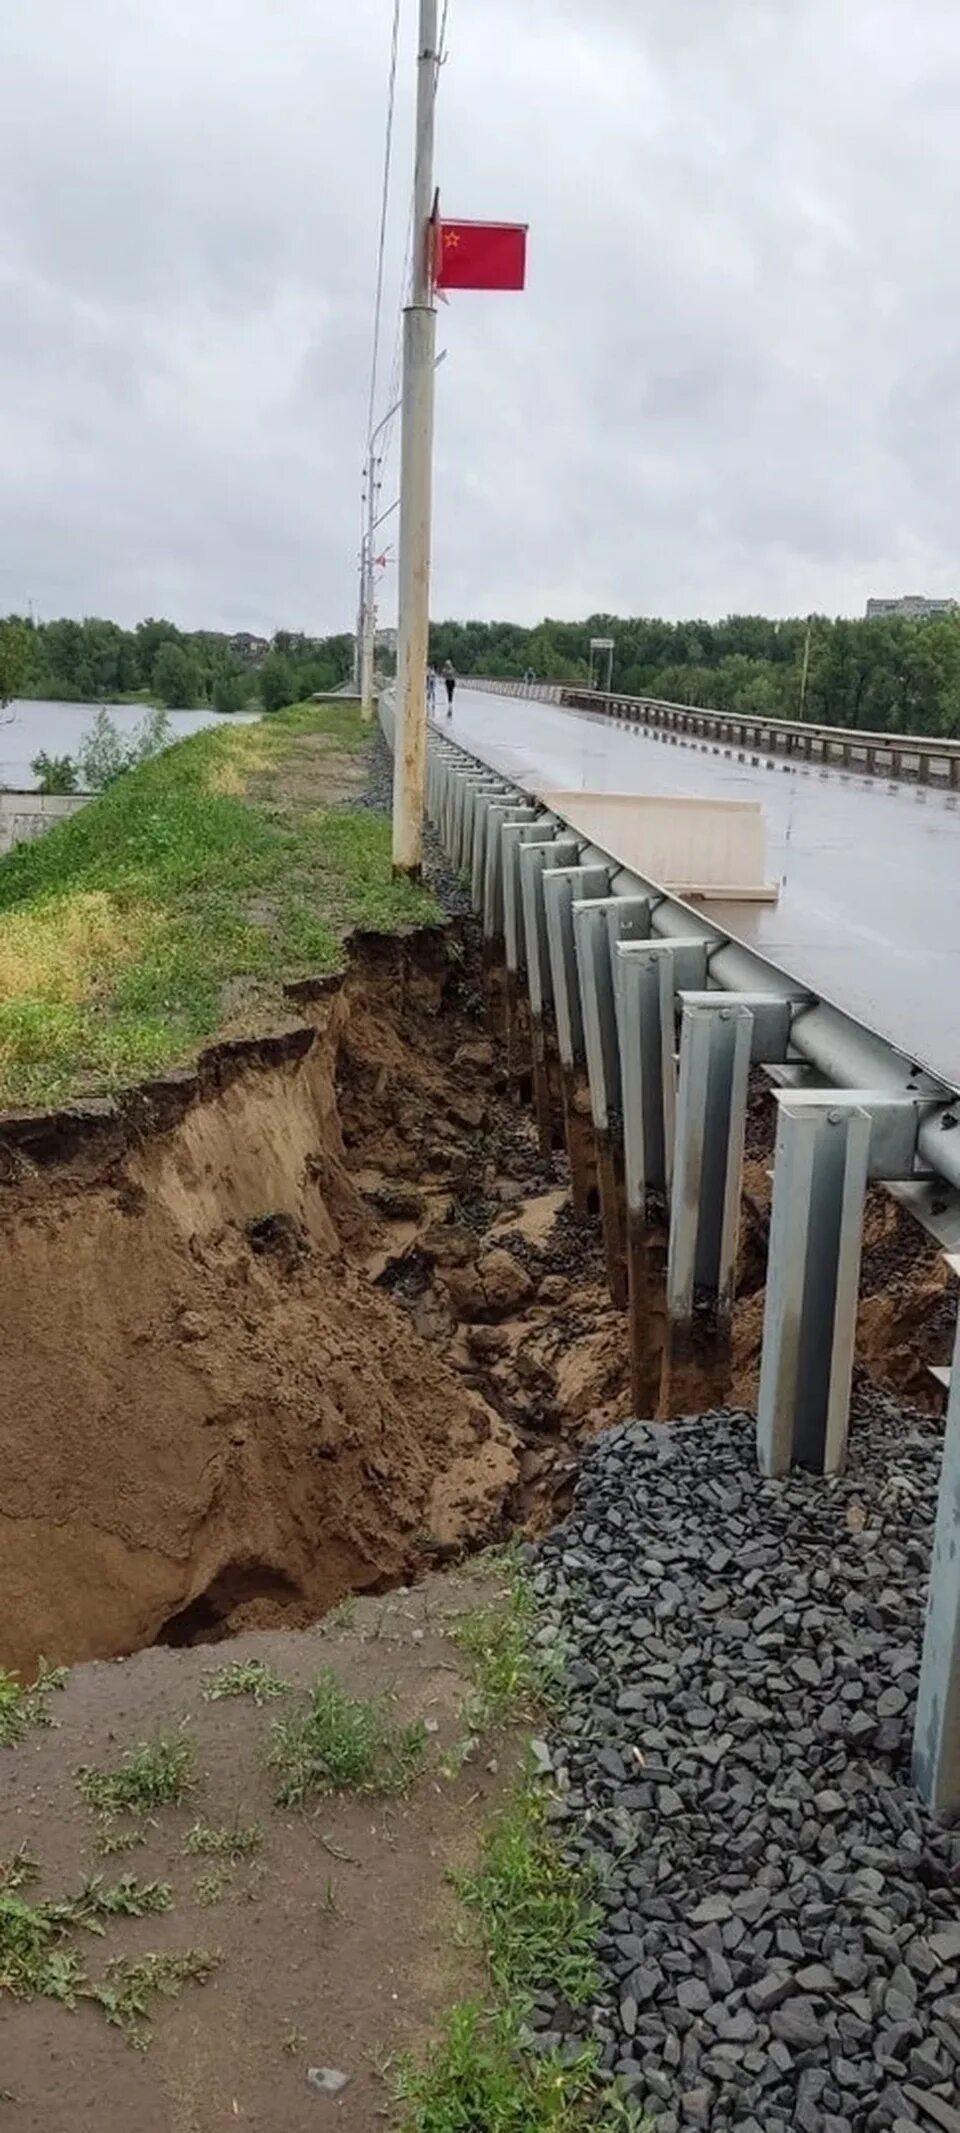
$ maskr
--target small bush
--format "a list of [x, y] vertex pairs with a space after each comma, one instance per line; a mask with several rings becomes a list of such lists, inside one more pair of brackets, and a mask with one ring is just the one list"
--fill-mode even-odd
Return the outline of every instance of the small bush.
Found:
[[182, 1734], [176, 1737], [160, 1735], [127, 1751], [117, 1769], [109, 1771], [83, 1766], [76, 1774], [81, 1796], [109, 1829], [119, 1816], [129, 1817], [133, 1823], [132, 1842], [141, 1841], [146, 1821], [161, 1807], [180, 1804], [195, 1783], [196, 1748], [191, 1738]]
[[41, 1658], [35, 1682], [23, 1686], [16, 1674], [0, 1667], [0, 1746], [14, 1746], [23, 1738], [31, 1726], [51, 1726], [54, 1722], [49, 1706], [50, 1695], [63, 1687], [67, 1677], [67, 1669], [50, 1669]]
[[204, 1700], [214, 1702], [250, 1696], [257, 1706], [286, 1692], [288, 1684], [267, 1662], [255, 1659], [230, 1663], [209, 1677], [203, 1690]]
[[325, 1670], [318, 1678], [305, 1704], [289, 1718], [277, 1721], [272, 1728], [266, 1760], [276, 1775], [278, 1803], [297, 1807], [313, 1796], [345, 1791], [386, 1795], [405, 1791], [423, 1766], [426, 1743], [425, 1729], [420, 1721], [400, 1727], [391, 1719], [386, 1702], [355, 1699], [344, 1690], [330, 1670]]

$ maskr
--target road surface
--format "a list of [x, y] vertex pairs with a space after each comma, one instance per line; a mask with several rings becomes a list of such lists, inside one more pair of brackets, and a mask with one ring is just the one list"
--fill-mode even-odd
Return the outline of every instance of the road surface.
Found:
[[795, 979], [855, 1017], [951, 1085], [960, 1087], [960, 795], [840, 771], [762, 758], [756, 767], [682, 738], [631, 732], [616, 721], [551, 705], [462, 688], [457, 690], [453, 720], [437, 722], [456, 742], [531, 792], [573, 789], [760, 800], [765, 808], [768, 877], [781, 883], [779, 903], [766, 907], [710, 902], [708, 916], [726, 932], [768, 957]]

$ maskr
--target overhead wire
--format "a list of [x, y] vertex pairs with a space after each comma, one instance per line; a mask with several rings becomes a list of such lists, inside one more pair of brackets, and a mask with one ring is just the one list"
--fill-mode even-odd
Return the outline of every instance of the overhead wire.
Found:
[[378, 237], [373, 329], [366, 437], [368, 446], [373, 427], [380, 348], [386, 236], [389, 203], [401, 0], [394, 0], [389, 69], [383, 167]]

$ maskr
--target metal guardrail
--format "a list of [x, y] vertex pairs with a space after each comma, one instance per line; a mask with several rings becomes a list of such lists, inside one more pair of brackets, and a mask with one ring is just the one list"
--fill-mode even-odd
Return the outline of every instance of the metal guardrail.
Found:
[[[830, 1002], [804, 987], [772, 961], [729, 935], [703, 912], [649, 879], [624, 868], [621, 863], [579, 836], [584, 862], [597, 861], [608, 868], [612, 895], [643, 895], [652, 899], [652, 935], [665, 941], [704, 940], [709, 944], [708, 963], [710, 984], [731, 993], [757, 993], [795, 1000], [802, 989], [805, 998], [791, 1018], [791, 1053], [825, 1083], [836, 1087], [907, 1093], [919, 1099], [921, 1113], [917, 1150], [920, 1168], [934, 1174], [953, 1190], [960, 1193], [960, 1090], [924, 1070], [888, 1040]], [[431, 749], [441, 745], [506, 790], [511, 782], [436, 728], [431, 730]], [[380, 698], [380, 721], [389, 746], [393, 747], [394, 715], [392, 689]], [[530, 793], [512, 787], [515, 802], [530, 802]], [[541, 684], [516, 684], [518, 690], [550, 686]]]
[[788, 756], [920, 783], [930, 782], [934, 770], [938, 782], [960, 791], [960, 739], [872, 732], [769, 717], [747, 716], [701, 707], [678, 704], [650, 697], [592, 691], [561, 684], [461, 677], [462, 686], [554, 703], [659, 731], [687, 733], [697, 739], [738, 750]]
[[[960, 1177], [960, 1119], [955, 1098], [874, 1034], [811, 994], [675, 898], [578, 836], [558, 815], [434, 727], [428, 741], [428, 807], [452, 863], [467, 877], [488, 952], [502, 962], [505, 1056], [508, 1073], [530, 1076], [542, 1150], [556, 1144], [558, 1067], [573, 1207], [582, 1214], [597, 1190], [610, 1291], [629, 1328], [632, 1413], [681, 1413], [702, 1396], [703, 1372], [712, 1359], [720, 1399], [728, 1390], [750, 1066], [758, 1065], [774, 1081], [778, 1111], [757, 1407], [757, 1464], [773, 1480], [797, 1464], [828, 1477], [844, 1469], [849, 1425], [864, 1207], [869, 1180], [912, 1188], [928, 1166], [956, 1187]], [[914, 1782], [929, 1809], [953, 1819], [960, 1803], [960, 1332], [956, 1338], [913, 1744]], [[388, 693], [379, 704], [384, 735], [393, 746], [394, 707]], [[651, 1236], [666, 1212], [666, 1256]]]

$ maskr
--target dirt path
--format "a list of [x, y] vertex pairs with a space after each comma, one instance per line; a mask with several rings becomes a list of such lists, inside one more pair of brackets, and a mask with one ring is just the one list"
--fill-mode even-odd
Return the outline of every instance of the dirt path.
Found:
[[[43, 1875], [29, 1896], [60, 1898], [94, 1872], [114, 1882], [127, 1872], [171, 1886], [175, 1906], [161, 1918], [109, 1921], [105, 1941], [77, 1936], [92, 1973], [101, 1977], [111, 1957], [203, 1948], [221, 1959], [207, 1984], [188, 1984], [174, 2004], [162, 2004], [148, 2051], [136, 2050], [90, 2006], [71, 2011], [47, 1999], [3, 2004], [0, 2020], [0, 2123], [15, 2133], [75, 2133], [78, 2126], [144, 2133], [313, 2133], [329, 2123], [344, 2133], [369, 2133], [388, 2106], [384, 2072], [395, 2051], [418, 2043], [469, 1975], [456, 1938], [457, 1906], [446, 1876], [470, 1860], [475, 1837], [500, 1789], [511, 1749], [487, 1745], [452, 1779], [439, 1766], [463, 1735], [464, 1667], [448, 1625], [465, 1610], [490, 1602], [499, 1588], [494, 1577], [476, 1572], [432, 1577], [414, 1591], [357, 1603], [350, 1627], [243, 1636], [223, 1650], [149, 1651], [120, 1664], [94, 1663], [77, 1668], [54, 1700], [55, 1730], [33, 1733], [15, 1750], [1, 1751], [0, 1861], [25, 1846]], [[302, 1811], [278, 1808], [262, 1751], [273, 1722], [295, 1706], [293, 1689], [257, 1708], [249, 1697], [209, 1703], [203, 1693], [223, 1659], [267, 1661], [290, 1685], [306, 1686], [329, 1666], [355, 1697], [389, 1694], [397, 1721], [425, 1720], [428, 1764], [406, 1799], [327, 1799]], [[181, 1726], [197, 1746], [198, 1784], [184, 1805], [159, 1809], [145, 1845], [106, 1860], [96, 1854], [96, 1820], [80, 1799], [74, 1774], [79, 1765], [115, 1766], [126, 1746]], [[227, 1873], [218, 1901], [203, 1903], [217, 1862], [184, 1853], [186, 1838], [199, 1819], [211, 1826], [261, 1825], [262, 1847]], [[308, 2070], [319, 2066], [346, 2073], [350, 2082], [334, 2100], [308, 2084]]]

